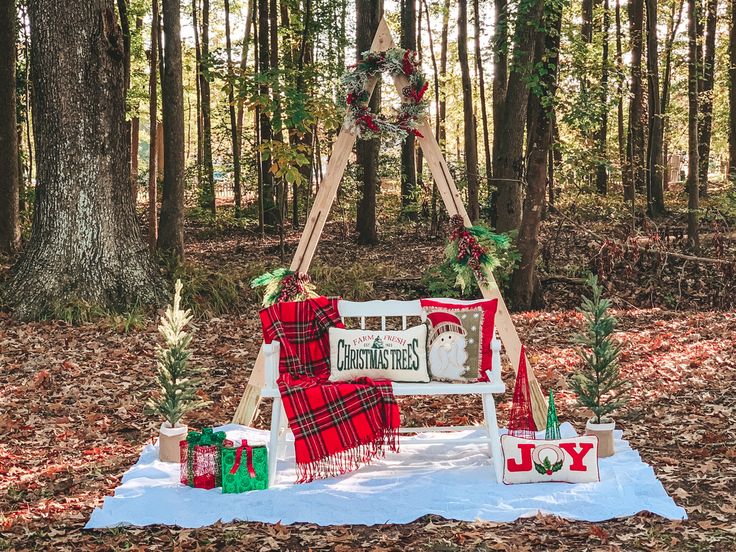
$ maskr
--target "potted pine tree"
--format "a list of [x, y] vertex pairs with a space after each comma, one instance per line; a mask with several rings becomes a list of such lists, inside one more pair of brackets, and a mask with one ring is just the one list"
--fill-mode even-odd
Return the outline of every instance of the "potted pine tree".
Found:
[[157, 348], [157, 381], [159, 389], [148, 402], [149, 411], [162, 415], [165, 421], [160, 425], [159, 441], [159, 459], [165, 462], [180, 462], [180, 442], [186, 438], [188, 427], [180, 421], [185, 414], [207, 404], [197, 396], [196, 391], [199, 380], [199, 369], [190, 365], [189, 361], [191, 353], [188, 349], [192, 336], [184, 330], [192, 318], [190, 310], [182, 310], [180, 305], [182, 286], [181, 280], [176, 281], [173, 305], [169, 305], [161, 319], [158, 329], [165, 343]]
[[612, 413], [622, 406], [626, 400], [623, 394], [625, 390], [625, 381], [621, 378], [618, 363], [621, 347], [612, 337], [617, 321], [609, 312], [610, 300], [603, 298], [603, 289], [595, 276], [591, 275], [586, 282], [592, 293], [591, 297], [584, 296], [579, 312], [583, 314], [587, 329], [576, 337], [576, 342], [580, 347], [577, 352], [582, 362], [582, 366], [570, 379], [570, 384], [577, 396], [577, 402], [581, 406], [592, 411], [593, 415], [586, 423], [586, 434], [597, 436], [599, 440], [598, 457], [612, 456], [615, 452], [613, 434], [615, 422], [611, 417]]

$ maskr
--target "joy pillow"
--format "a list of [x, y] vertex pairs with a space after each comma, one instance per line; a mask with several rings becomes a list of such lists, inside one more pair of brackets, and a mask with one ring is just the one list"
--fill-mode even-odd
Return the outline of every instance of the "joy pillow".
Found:
[[582, 483], [600, 481], [598, 462], [598, 439], [595, 435], [555, 440], [535, 440], [503, 435], [501, 439], [504, 461], [503, 482], [507, 484], [522, 483], [555, 482]]
[[491, 344], [494, 334], [495, 316], [499, 300], [464, 301], [447, 299], [423, 299], [419, 301], [426, 315], [430, 327], [427, 345], [430, 372], [433, 379], [452, 381], [458, 380], [463, 381], [473, 380], [488, 381], [487, 371], [492, 370], [492, 355]]
[[363, 377], [374, 379], [386, 379], [396, 382], [429, 382], [426, 354], [427, 327], [423, 324], [400, 331], [389, 331], [353, 330], [333, 327], [329, 329], [331, 374], [329, 380], [333, 382], [348, 381]]

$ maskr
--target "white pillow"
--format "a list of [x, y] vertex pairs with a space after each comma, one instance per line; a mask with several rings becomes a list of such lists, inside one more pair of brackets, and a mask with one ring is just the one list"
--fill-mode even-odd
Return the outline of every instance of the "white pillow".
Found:
[[526, 439], [503, 434], [501, 441], [504, 459], [503, 482], [507, 484], [522, 483], [555, 482], [582, 483], [600, 481], [598, 462], [598, 438], [594, 436], [585, 436], [555, 440]]
[[331, 373], [329, 382], [349, 381], [361, 377], [367, 377], [373, 379], [386, 379], [396, 382], [429, 382], [426, 353], [427, 327], [423, 324], [400, 331], [378, 331], [329, 328]]

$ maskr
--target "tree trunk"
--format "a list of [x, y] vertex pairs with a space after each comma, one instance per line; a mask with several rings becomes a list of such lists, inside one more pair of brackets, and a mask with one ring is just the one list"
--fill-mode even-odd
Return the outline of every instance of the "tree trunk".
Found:
[[[508, 4], [507, 0], [496, 0], [494, 4], [495, 22], [494, 26], [493, 47], [494, 56], [493, 61], [492, 103], [493, 117], [492, 173], [496, 171], [496, 167], [501, 153], [502, 125], [508, 80]], [[488, 184], [492, 189], [490, 200], [490, 210], [491, 226], [496, 227], [497, 223], [498, 201], [498, 182], [493, 182]]]
[[203, 164], [202, 169], [203, 177], [200, 192], [200, 206], [210, 210], [213, 216], [216, 215], [216, 208], [212, 151], [211, 97], [209, 71], [210, 60], [209, 45], [209, 0], [202, 1], [200, 46], [201, 50], [201, 58], [199, 68], [199, 83], [201, 98]]
[[[435, 135], [439, 140], [441, 126], [440, 115], [440, 88], [439, 71], [435, 53], [429, 8], [428, 0], [423, 0], [424, 9], [426, 20], [433, 73], [435, 112]], [[436, 235], [438, 223], [437, 210], [437, 199], [438, 193], [435, 181], [431, 178], [432, 185], [430, 213], [430, 236]], [[419, 31], [421, 34], [421, 27]]]
[[184, 159], [184, 123], [180, 15], [179, 0], [162, 0], [163, 14], [163, 31], [166, 37], [165, 48], [161, 53], [164, 59], [164, 74], [162, 78], [162, 108], [164, 143], [163, 152], [159, 151], [159, 159], [163, 159], [164, 173], [161, 209], [159, 223], [158, 248], [181, 260], [184, 256], [184, 196], [185, 182]]
[[492, 169], [488, 117], [486, 103], [485, 79], [480, 40], [481, 29], [480, 23], [479, 0], [474, 0], [475, 49], [476, 64], [478, 75], [482, 125], [484, 152], [486, 183], [488, 187], [489, 199], [493, 190], [490, 189], [492, 178]]
[[608, 189], [607, 143], [608, 129], [609, 57], [609, 47], [610, 13], [609, 0], [604, 0], [603, 10], [602, 49], [601, 81], [600, 92], [600, 101], [602, 108], [601, 126], [598, 131], [597, 140], [599, 158], [596, 170], [596, 188], [599, 194], [606, 196]]
[[[264, 226], [273, 226], [277, 224], [279, 219], [277, 211], [273, 176], [270, 170], [270, 162], [261, 155], [262, 193], [262, 209]], [[259, 73], [263, 75], [268, 73], [270, 69], [269, 32], [269, 0], [258, 0], [258, 55]], [[260, 117], [259, 125], [260, 129], [260, 145], [270, 144], [272, 137], [272, 131], [271, 120], [268, 113], [265, 109], [260, 109], [259, 113]], [[269, 100], [269, 88], [267, 83], [262, 82], [259, 88], [259, 94], [262, 100]]]
[[[494, 142], [494, 151], [498, 153], [495, 161], [493, 175], [498, 187], [497, 216], [496, 230], [500, 232], [506, 232], [518, 228], [521, 221], [521, 197], [524, 168], [523, 148], [529, 93], [528, 81], [532, 64], [535, 33], [540, 24], [545, 1], [535, 0], [520, 5], [515, 28], [513, 58], [514, 62], [510, 71], [500, 123], [500, 131], [497, 137], [498, 145]], [[496, 120], [493, 125], [499, 125]]]
[[630, 106], [629, 111], [629, 127], [627, 141], [627, 151], [626, 168], [624, 182], [624, 200], [634, 204], [635, 190], [643, 190], [646, 182], [644, 162], [645, 158], [644, 145], [644, 99], [642, 77], [643, 34], [643, 6], [644, 0], [631, 0], [628, 4], [631, 50]]
[[[415, 160], [415, 135], [409, 134], [403, 142], [401, 146], [401, 217], [412, 219], [416, 219], [416, 204], [417, 172]], [[417, 45], [416, 38], [416, 0], [400, 0], [400, 15], [401, 25], [400, 46], [405, 49], [416, 50]]]
[[19, 173], [19, 151], [18, 128], [16, 117], [16, 16], [15, 1], [0, 1], [0, 168], [0, 229], [0, 253], [11, 254], [18, 250], [20, 243], [19, 208], [19, 188], [21, 175]]
[[441, 90], [437, 90], [440, 97], [439, 106], [440, 132], [438, 136], [439, 145], [446, 155], [446, 137], [447, 89], [446, 77], [448, 58], [449, 24], [449, 15], [451, 4], [451, 0], [444, 0], [442, 26], [440, 41], [440, 76]]
[[728, 177], [732, 184], [736, 181], [736, 0], [731, 0], [730, 7], [729, 48], [729, 68], [728, 72], [729, 84], [729, 119], [728, 130], [729, 146]]
[[649, 122], [647, 164], [647, 199], [648, 213], [652, 216], [663, 214], [665, 210], [664, 199], [663, 171], [664, 165], [662, 157], [663, 153], [663, 124], [659, 88], [658, 42], [657, 29], [657, 0], [646, 0], [647, 18], [647, 65]]
[[[663, 76], [660, 113], [661, 111], [663, 122], [663, 136], [662, 157], [664, 165], [669, 167], [668, 125], [669, 119], [668, 108], [669, 110], [671, 76], [672, 68], [672, 54], [674, 42], [681, 22], [684, 4], [684, 0], [680, 0], [676, 20], [675, 17], [675, 4], [672, 4], [668, 26], [668, 35], [664, 52], [665, 66]], [[664, 187], [669, 183], [669, 170], [665, 170]]]
[[242, 206], [241, 175], [239, 143], [238, 136], [235, 99], [234, 94], [235, 80], [232, 63], [232, 50], [230, 28], [230, 4], [229, 0], [224, 0], [225, 18], [226, 50], [228, 69], [228, 95], [230, 122], [231, 138], [231, 147], [233, 162], [234, 192], [234, 196], [236, 211], [240, 210]]
[[706, 10], [705, 39], [705, 46], [702, 71], [702, 86], [700, 91], [699, 104], [701, 115], [699, 119], [699, 178], [700, 194], [704, 196], [708, 195], [708, 180], [712, 127], [713, 95], [715, 68], [715, 50], [718, 0], [706, 0], [707, 6]]
[[688, 239], [695, 251], [699, 250], [698, 216], [699, 200], [698, 171], [699, 167], [698, 152], [698, 85], [697, 22], [697, 0], [688, 0], [688, 37], [689, 41], [688, 58], [688, 185]]
[[469, 68], [467, 44], [468, 40], [467, 27], [468, 23], [467, 2], [459, 2], [458, 15], [458, 56], [461, 72], [464, 124], [464, 156], [468, 195], [468, 215], [473, 222], [479, 218], [479, 195], [477, 137], [473, 105], [473, 91]]
[[37, 0], [28, 5], [31, 34], [31, 68], [34, 78], [33, 108], [38, 174], [32, 237], [13, 270], [5, 298], [20, 319], [28, 319], [57, 314], [69, 307], [123, 310], [138, 305], [156, 304], [161, 297], [160, 278], [140, 236], [129, 184], [129, 142], [126, 138], [122, 33], [117, 23], [113, 1], [83, 0], [65, 5], [65, 17], [60, 17], [57, 1]]
[[[139, 105], [137, 105], [135, 115], [131, 120], [131, 148], [130, 167], [132, 187], [134, 199], [137, 203], [138, 189], [137, 185], [139, 165], [139, 155], [138, 155], [140, 135], [140, 120], [137, 110], [138, 112]], [[136, 34], [140, 36], [143, 25], [143, 21], [141, 17], [136, 17]]]
[[149, 82], [149, 138], [148, 213], [148, 240], [150, 251], [155, 251], [158, 236], [157, 203], [157, 160], [160, 154], [157, 145], [158, 126], [157, 121], [158, 114], [157, 81], [158, 46], [159, 26], [159, 13], [158, 0], [152, 0], [152, 17]]
[[203, 162], [203, 133], [201, 111], [200, 69], [202, 60], [199, 33], [198, 13], [199, 0], [192, 0], [191, 4], [192, 28], [194, 40], [195, 70], [196, 111], [197, 133], [196, 179], [196, 190], [201, 190], [203, 176], [202, 172]]
[[[356, 227], [358, 234], [358, 242], [362, 244], [373, 244], [378, 242], [376, 223], [376, 198], [378, 187], [378, 157], [380, 145], [380, 139], [376, 138], [371, 140], [358, 140], [356, 144], [356, 161], [358, 169], [358, 179], [361, 193], [358, 205]], [[356, 58], [360, 59], [362, 52], [369, 50], [383, 12], [383, 0], [356, 0]], [[372, 110], [377, 111], [380, 104], [381, 89], [379, 80], [375, 88], [369, 105]]]
[[[530, 96], [527, 159], [527, 183], [524, 210], [517, 240], [517, 246], [521, 257], [519, 266], [512, 275], [511, 303], [521, 309], [533, 308], [537, 279], [535, 267], [538, 253], [538, 239], [545, 194], [547, 174], [547, 164], [552, 138], [553, 119], [551, 106], [557, 84], [557, 63], [554, 68], [541, 77], [540, 91]], [[536, 40], [535, 55], [538, 64], [545, 59], [558, 60], [562, 10], [562, 3], [553, 3], [546, 7], [544, 20], [547, 31], [540, 31]]]
[[[618, 79], [617, 92], [618, 99], [617, 104], [617, 136], [619, 160], [621, 170], [622, 180], [624, 184], [624, 194], [626, 199], [626, 182], [627, 178], [626, 171], [626, 146], [624, 114], [624, 79], [620, 75]], [[622, 31], [621, 17], [620, 0], [616, 0], [615, 7], [616, 43], [616, 66], [618, 71], [622, 76], [624, 72], [622, 46]]]
[[[251, 30], [255, 23], [254, 18], [255, 0], [248, 0], [247, 14], [246, 15], [242, 45], [240, 66], [241, 76], [247, 68], [247, 64], [249, 49], [248, 45], [250, 41]], [[237, 140], [238, 153], [242, 152], [242, 140], [244, 121], [244, 104], [246, 92], [245, 87], [246, 79], [241, 79], [241, 83], [237, 100], [236, 121]], [[240, 195], [241, 199], [241, 204], [238, 204], [236, 197], [236, 209], [242, 209], [242, 184], [241, 185]]]

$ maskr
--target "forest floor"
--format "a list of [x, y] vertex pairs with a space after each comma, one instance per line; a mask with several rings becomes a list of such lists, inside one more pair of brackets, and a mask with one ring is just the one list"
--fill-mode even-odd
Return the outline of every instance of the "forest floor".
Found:
[[[586, 414], [576, 407], [565, 378], [577, 366], [573, 337], [581, 328], [581, 317], [573, 310], [579, 302], [582, 275], [593, 267], [603, 274], [620, 323], [616, 335], [623, 345], [621, 371], [631, 383], [631, 400], [616, 418], [620, 429], [689, 516], [688, 521], [668, 521], [648, 513], [600, 523], [573, 522], [544, 515], [509, 523], [461, 522], [428, 515], [406, 525], [320, 527], [310, 524], [231, 523], [193, 530], [159, 526], [83, 531], [90, 513], [119, 483], [122, 475], [138, 458], [142, 446], [156, 438], [158, 422], [143, 413], [143, 405], [153, 389], [156, 320], [150, 315], [111, 316], [77, 324], [61, 321], [22, 323], [0, 312], [0, 550], [71, 549], [214, 550], [229, 546], [243, 550], [472, 550], [593, 549], [662, 550], [683, 549], [736, 550], [736, 341], [736, 318], [727, 267], [667, 256], [653, 232], [638, 237], [644, 248], [607, 253], [593, 234], [626, 241], [625, 221], [590, 224], [582, 207], [571, 215], [554, 215], [545, 227], [541, 267], [546, 309], [513, 315], [543, 389], [555, 388], [560, 418], [582, 428]], [[286, 235], [284, 263], [280, 261], [277, 238], [260, 239], [252, 227], [227, 219], [215, 228], [194, 216], [189, 222], [188, 265], [177, 273], [187, 281], [190, 303], [198, 312], [192, 357], [207, 373], [201, 393], [213, 406], [190, 416], [190, 427], [228, 423], [235, 410], [260, 343], [257, 294], [248, 289], [247, 280], [267, 268], [287, 264], [299, 234]], [[353, 246], [352, 225], [339, 219], [328, 225], [312, 272], [321, 291], [356, 299], [393, 297], [406, 298], [426, 294], [426, 269], [441, 258], [443, 239], [427, 237], [424, 226], [382, 224], [380, 246]], [[402, 398], [401, 413], [409, 422], [446, 424], [473, 423], [482, 417], [480, 401], [464, 397], [454, 400]], [[727, 228], [716, 228], [699, 255], [734, 258]], [[500, 424], [507, 423], [509, 391], [499, 401]], [[667, 250], [676, 251], [679, 219], [667, 223], [674, 238]], [[269, 414], [267, 404], [255, 422], [264, 428]]]

